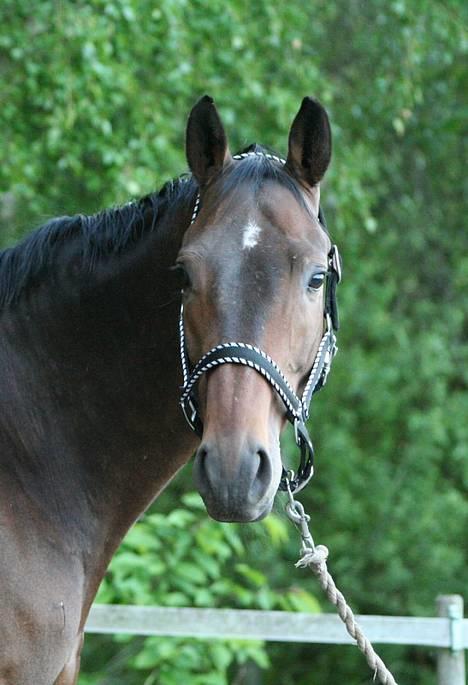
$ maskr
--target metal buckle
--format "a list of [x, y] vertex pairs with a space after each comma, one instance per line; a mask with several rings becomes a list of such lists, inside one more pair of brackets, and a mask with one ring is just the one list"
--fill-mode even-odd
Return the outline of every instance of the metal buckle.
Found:
[[[294, 430], [296, 445], [302, 449], [302, 445], [305, 445], [308, 451], [311, 458], [310, 463], [311, 471], [307, 481], [313, 476], [314, 470], [313, 462], [314, 448], [303, 418], [301, 417], [297, 417], [294, 421]], [[296, 475], [300, 478], [303, 474], [299, 473]]]
[[[187, 399], [181, 403], [181, 407], [186, 420], [189, 425], [191, 429], [195, 431], [195, 420], [197, 416], [197, 410], [195, 406], [191, 396], [189, 395]], [[190, 416], [187, 411], [187, 406], [191, 411]]]
[[305, 442], [312, 449], [311, 441], [306, 427], [305, 422], [303, 417], [295, 417], [293, 426], [296, 444], [300, 447], [301, 442]]

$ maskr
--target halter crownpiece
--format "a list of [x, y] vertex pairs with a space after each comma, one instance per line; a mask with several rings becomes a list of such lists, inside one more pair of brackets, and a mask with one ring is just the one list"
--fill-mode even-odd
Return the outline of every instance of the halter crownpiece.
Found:
[[[232, 159], [239, 160], [249, 157], [261, 157], [269, 159], [277, 162], [284, 165], [287, 161], [273, 154], [257, 151], [250, 151], [233, 155]], [[190, 225], [194, 223], [198, 215], [200, 208], [200, 195], [198, 192], [196, 199], [194, 207], [192, 214]]]
[[[285, 408], [287, 420], [293, 425], [296, 443], [300, 450], [300, 462], [296, 473], [284, 468], [279, 489], [297, 492], [308, 483], [314, 472], [314, 448], [306, 426], [309, 415], [309, 406], [313, 395], [325, 385], [337, 349], [335, 332], [339, 326], [336, 298], [336, 285], [341, 281], [341, 260], [336, 245], [333, 245], [328, 256], [328, 264], [324, 310], [325, 330], [321, 340], [301, 398], [297, 395], [278, 366], [269, 355], [259, 348], [244, 342], [228, 342], [212, 347], [192, 368], [185, 343], [184, 309], [181, 303], [179, 323], [180, 351], [183, 379], [182, 392], [180, 402], [185, 417], [191, 429], [201, 437], [203, 433], [203, 423], [200, 417], [196, 392], [196, 387], [202, 375], [223, 364], [238, 364], [252, 368], [268, 382], [279, 396]], [[242, 159], [249, 156], [264, 156], [284, 165], [285, 161], [276, 156], [261, 152], [248, 152], [235, 155], [233, 159]], [[200, 207], [200, 196], [198, 195], [195, 203], [191, 224], [196, 220]], [[320, 208], [319, 219], [322, 226], [326, 226], [323, 214]]]

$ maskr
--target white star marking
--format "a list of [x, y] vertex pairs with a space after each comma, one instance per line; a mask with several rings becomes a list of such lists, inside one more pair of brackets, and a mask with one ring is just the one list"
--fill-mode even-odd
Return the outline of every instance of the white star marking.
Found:
[[250, 219], [248, 223], [245, 227], [243, 232], [242, 247], [243, 249], [250, 250], [258, 244], [258, 240], [261, 230], [260, 226]]

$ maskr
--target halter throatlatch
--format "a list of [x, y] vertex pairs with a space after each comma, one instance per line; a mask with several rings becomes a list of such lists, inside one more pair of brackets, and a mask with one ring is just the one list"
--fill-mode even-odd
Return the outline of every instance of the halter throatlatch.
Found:
[[[294, 427], [295, 440], [300, 450], [300, 462], [296, 472], [284, 468], [279, 489], [297, 492], [308, 483], [314, 473], [314, 448], [306, 426], [309, 415], [309, 406], [313, 395], [325, 385], [332, 361], [337, 351], [335, 332], [339, 326], [336, 298], [336, 285], [341, 281], [341, 262], [337, 247], [333, 245], [328, 256], [324, 313], [325, 331], [320, 342], [314, 362], [301, 396], [297, 395], [276, 363], [262, 350], [250, 344], [242, 342], [228, 342], [212, 347], [192, 368], [188, 355], [185, 339], [184, 316], [183, 303], [181, 307], [179, 323], [180, 351], [183, 376], [183, 384], [180, 403], [186, 419], [191, 429], [201, 437], [203, 433], [203, 424], [200, 416], [196, 391], [197, 383], [204, 374], [223, 364], [237, 364], [252, 368], [257, 372], [269, 383], [280, 398], [285, 408], [286, 418]], [[239, 159], [252, 155], [265, 156], [281, 163], [285, 162], [279, 158], [265, 153], [251, 152], [233, 157]], [[192, 219], [193, 224], [199, 211], [200, 201], [197, 197]], [[319, 210], [319, 221], [325, 226], [323, 214]]]

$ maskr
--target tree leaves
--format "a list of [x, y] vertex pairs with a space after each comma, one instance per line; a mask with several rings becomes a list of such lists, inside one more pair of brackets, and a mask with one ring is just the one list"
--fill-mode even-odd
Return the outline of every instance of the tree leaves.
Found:
[[[293, 601], [287, 602], [287, 597], [267, 587], [267, 580], [265, 575], [240, 559], [245, 559], [245, 549], [240, 536], [241, 526], [216, 523], [207, 519], [199, 494], [187, 493], [183, 498], [186, 509], [173, 509], [167, 516], [148, 513], [131, 529], [114, 559], [98, 593], [97, 602], [157, 605], [176, 607], [183, 606], [265, 608], [286, 607], [297, 610], [301, 605], [306, 610], [313, 598], [304, 594], [301, 601], [296, 590], [292, 590]], [[169, 685], [174, 682], [206, 683], [212, 681], [227, 684], [228, 670], [235, 663], [244, 663], [248, 658], [266, 667], [268, 661], [262, 643], [224, 642], [203, 642], [179, 638], [146, 638], [130, 661], [136, 671], [135, 678], [129, 675], [129, 683], [141, 683], [141, 670], [149, 681]], [[119, 646], [132, 640], [127, 636], [115, 636]], [[203, 542], [210, 541], [209, 552]], [[277, 521], [275, 528], [279, 531], [281, 524]], [[96, 683], [100, 676], [96, 673]]]

